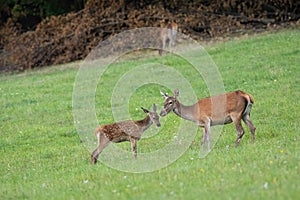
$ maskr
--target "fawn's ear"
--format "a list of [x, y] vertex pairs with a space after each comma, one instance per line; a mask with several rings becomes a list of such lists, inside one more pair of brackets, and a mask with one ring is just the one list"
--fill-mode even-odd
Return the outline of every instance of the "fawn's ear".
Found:
[[160, 89], [160, 93], [165, 99], [169, 97], [166, 93], [163, 93]]
[[153, 111], [156, 112], [156, 106], [157, 105], [153, 104]]
[[145, 113], [149, 113], [150, 111], [142, 107], [141, 108]]
[[174, 90], [174, 96], [176, 99], [179, 95], [179, 91], [178, 88]]

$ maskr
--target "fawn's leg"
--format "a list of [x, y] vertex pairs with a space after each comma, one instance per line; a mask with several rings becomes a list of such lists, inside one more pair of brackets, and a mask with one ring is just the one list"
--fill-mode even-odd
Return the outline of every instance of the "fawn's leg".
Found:
[[105, 134], [99, 133], [97, 134], [98, 142], [98, 146], [93, 152], [91, 155], [90, 165], [91, 164], [96, 164], [97, 162], [98, 157], [99, 155], [102, 151], [110, 142], [104, 135]]
[[137, 140], [134, 138], [130, 138], [130, 140], [131, 144], [134, 157], [135, 158], [137, 158]]

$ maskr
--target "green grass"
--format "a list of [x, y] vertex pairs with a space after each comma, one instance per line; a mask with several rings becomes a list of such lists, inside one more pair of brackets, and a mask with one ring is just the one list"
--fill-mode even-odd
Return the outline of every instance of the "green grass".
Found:
[[[300, 57], [300, 32], [296, 30], [280, 31], [282, 32], [254, 36], [244, 39], [239, 39], [219, 44], [214, 44], [206, 47], [221, 73], [226, 91], [240, 89], [253, 94], [255, 101], [251, 115], [252, 120], [257, 128], [255, 145], [251, 144], [250, 135], [248, 129], [238, 148], [233, 147], [236, 135], [233, 124], [224, 126], [222, 134], [212, 151], [203, 159], [199, 159], [201, 130], [183, 156], [167, 167], [150, 173], [127, 173], [110, 168], [100, 162], [94, 166], [89, 165], [90, 152], [86, 149], [74, 126], [72, 108], [72, 91], [78, 68], [78, 63], [32, 71], [20, 74], [0, 76], [0, 150], [1, 154], [0, 167], [0, 199], [149, 199], [282, 199], [299, 199], [300, 183], [299, 113]], [[170, 55], [135, 61], [123, 61], [105, 71], [96, 91], [96, 114], [100, 123], [109, 123], [113, 122], [110, 104], [114, 85], [123, 73], [146, 62], [159, 62], [167, 65], [171, 65], [189, 79], [193, 87], [197, 88], [196, 95], [201, 99], [209, 94], [201, 77], [194, 73], [186, 62]], [[149, 108], [155, 102], [161, 107], [163, 100], [157, 91], [163, 87], [153, 84], [141, 86], [130, 98], [129, 107], [130, 114], [133, 119], [143, 118], [144, 114], [138, 107], [142, 106]], [[153, 127], [145, 133], [146, 137], [138, 142], [138, 152], [148, 152], [158, 149], [174, 137], [174, 127], [179, 120], [173, 113], [161, 120], [165, 124], [160, 133], [151, 137]], [[130, 151], [130, 143], [119, 143], [120, 147]], [[180, 100], [186, 98], [181, 92]]]

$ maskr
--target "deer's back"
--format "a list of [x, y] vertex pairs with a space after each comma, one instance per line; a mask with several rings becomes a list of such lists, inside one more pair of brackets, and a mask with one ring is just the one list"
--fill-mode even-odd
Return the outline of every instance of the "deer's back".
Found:
[[198, 106], [200, 109], [199, 114], [199, 118], [202, 119], [208, 116], [212, 121], [213, 126], [214, 125], [219, 124], [230, 123], [232, 122], [230, 116], [233, 113], [242, 114], [247, 104], [247, 96], [249, 95], [250, 101], [254, 101], [251, 95], [239, 90], [231, 92], [211, 97], [204, 98], [199, 100], [198, 102]]
[[141, 132], [141, 128], [136, 125], [135, 121], [127, 120], [129, 121], [125, 121], [101, 126], [96, 129], [95, 134], [100, 133], [106, 135], [104, 136], [110, 140], [110, 141], [115, 142], [130, 141], [131, 138], [140, 139], [142, 131]]

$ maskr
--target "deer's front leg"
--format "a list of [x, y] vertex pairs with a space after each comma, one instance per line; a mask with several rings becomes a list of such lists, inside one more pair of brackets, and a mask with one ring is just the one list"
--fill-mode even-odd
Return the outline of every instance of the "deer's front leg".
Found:
[[206, 141], [207, 145], [207, 150], [209, 153], [210, 149], [210, 124], [211, 122], [209, 118], [207, 117], [208, 118], [202, 121], [204, 122], [200, 123], [197, 124], [203, 126], [203, 131], [201, 144], [202, 152], [204, 152], [204, 145]]
[[203, 129], [202, 135], [201, 146], [201, 151], [204, 152], [204, 146], [206, 139], [206, 132], [204, 128]]
[[204, 128], [205, 133], [206, 137], [205, 140], [206, 138], [207, 148], [207, 152], [211, 151], [210, 150], [210, 120], [208, 120], [205, 125]]
[[205, 127], [206, 131], [206, 132], [207, 136], [206, 134], [207, 146], [207, 151], [210, 152], [210, 125], [208, 125], [206, 129]]
[[135, 159], [136, 157], [137, 159], [137, 140], [134, 138], [132, 138], [130, 139], [133, 153]]

